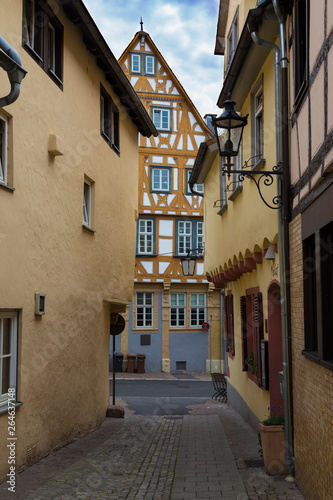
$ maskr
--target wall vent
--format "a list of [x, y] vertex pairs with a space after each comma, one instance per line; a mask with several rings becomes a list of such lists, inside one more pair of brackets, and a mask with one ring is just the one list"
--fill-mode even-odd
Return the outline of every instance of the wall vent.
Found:
[[176, 361], [176, 371], [186, 371], [186, 361]]
[[35, 315], [44, 315], [45, 313], [45, 304], [46, 296], [44, 293], [36, 292], [35, 295]]
[[36, 461], [37, 459], [37, 444], [33, 444], [35, 445], [29, 446], [27, 448], [27, 464], [29, 465]]
[[141, 334], [140, 339], [141, 342], [139, 343], [143, 346], [150, 346], [151, 344], [151, 335], [142, 335]]

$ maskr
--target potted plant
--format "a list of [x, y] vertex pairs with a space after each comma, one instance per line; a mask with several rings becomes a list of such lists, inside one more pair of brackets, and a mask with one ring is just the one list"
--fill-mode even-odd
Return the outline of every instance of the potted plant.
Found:
[[250, 351], [250, 355], [246, 360], [245, 358], [245, 363], [247, 364], [250, 371], [253, 375], [256, 372], [257, 368], [257, 364], [255, 359], [253, 350]]
[[268, 409], [270, 414], [268, 418], [259, 423], [259, 431], [258, 435], [259, 445], [259, 452], [262, 456], [267, 474], [271, 475], [286, 474], [285, 449], [284, 415], [281, 407], [272, 407]]

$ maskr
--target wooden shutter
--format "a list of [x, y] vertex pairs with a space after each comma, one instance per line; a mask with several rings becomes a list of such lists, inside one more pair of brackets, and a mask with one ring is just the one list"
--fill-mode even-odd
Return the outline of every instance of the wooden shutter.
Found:
[[247, 351], [247, 332], [246, 311], [246, 296], [241, 296], [240, 299], [240, 304], [241, 326], [241, 334], [242, 356], [242, 371], [247, 371], [248, 367], [246, 361], [244, 360], [246, 360], [248, 356]]
[[260, 341], [263, 337], [263, 314], [262, 293], [260, 292], [254, 294], [255, 321], [255, 338], [256, 346], [257, 368], [257, 372], [258, 384], [260, 388], [262, 385], [262, 375], [261, 358]]
[[228, 343], [229, 330], [228, 325], [228, 296], [224, 296], [224, 325], [225, 339], [226, 351], [229, 352], [230, 348], [229, 344]]
[[233, 357], [235, 355], [235, 351], [234, 332], [234, 321], [233, 302], [233, 295], [231, 294], [228, 296], [229, 300], [229, 325], [231, 341], [231, 353]]

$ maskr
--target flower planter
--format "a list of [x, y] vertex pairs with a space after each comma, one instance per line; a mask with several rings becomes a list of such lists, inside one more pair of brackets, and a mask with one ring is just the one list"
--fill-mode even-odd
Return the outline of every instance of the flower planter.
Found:
[[265, 425], [259, 422], [259, 427], [264, 463], [267, 474], [272, 475], [287, 474], [285, 458], [285, 434], [283, 425]]

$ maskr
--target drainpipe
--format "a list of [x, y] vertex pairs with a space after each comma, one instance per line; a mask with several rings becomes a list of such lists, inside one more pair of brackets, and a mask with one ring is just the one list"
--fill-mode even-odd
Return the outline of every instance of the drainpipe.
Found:
[[[281, 88], [282, 92], [281, 97], [281, 123], [283, 170], [282, 194], [283, 198], [283, 218], [282, 222], [283, 228], [283, 236], [284, 246], [283, 251], [285, 276], [290, 276], [289, 245], [290, 200], [290, 165], [289, 142], [288, 83], [288, 71], [286, 21], [284, 2], [280, 0], [272, 0], [276, 16], [279, 22], [280, 31], [281, 71]], [[295, 471], [293, 437], [292, 385], [291, 340], [290, 288], [290, 284], [285, 281], [283, 294], [285, 301], [284, 307], [285, 319], [285, 335], [283, 338], [284, 357], [285, 356], [283, 368], [284, 378], [284, 388], [286, 445], [286, 463], [288, 472], [294, 475]]]
[[10, 45], [5, 39], [0, 36], [0, 67], [7, 72], [11, 87], [11, 91], [7, 96], [0, 98], [0, 107], [6, 106], [13, 103], [18, 97], [20, 93], [20, 85], [22, 80], [25, 76], [27, 72], [22, 68], [22, 64], [21, 59], [19, 55]]
[[[282, 348], [283, 352], [284, 398], [286, 450], [286, 466], [289, 474], [294, 474], [293, 442], [292, 433], [291, 388], [290, 365], [290, 314], [287, 314], [287, 305], [289, 305], [289, 295], [286, 282], [286, 271], [289, 267], [289, 239], [288, 228], [289, 206], [289, 157], [288, 134], [288, 114], [287, 86], [288, 82], [285, 35], [285, 19], [278, 0], [272, 0], [276, 15], [280, 25], [280, 50], [274, 43], [261, 39], [257, 33], [262, 12], [262, 9], [252, 9], [253, 14], [248, 26], [252, 38], [255, 43], [274, 51], [275, 67], [275, 100], [276, 134], [277, 165], [281, 163], [281, 137], [282, 139], [282, 178], [279, 183], [279, 193], [282, 197], [282, 206], [278, 212], [278, 227], [280, 244], [279, 253], [281, 299]], [[280, 97], [280, 83], [279, 56], [281, 64], [281, 75], [282, 91]]]
[[221, 361], [223, 361], [223, 374], [227, 375], [226, 374], [226, 364], [225, 351], [223, 347], [223, 311], [224, 293], [224, 289], [225, 288], [221, 289], [220, 304], [220, 353]]

